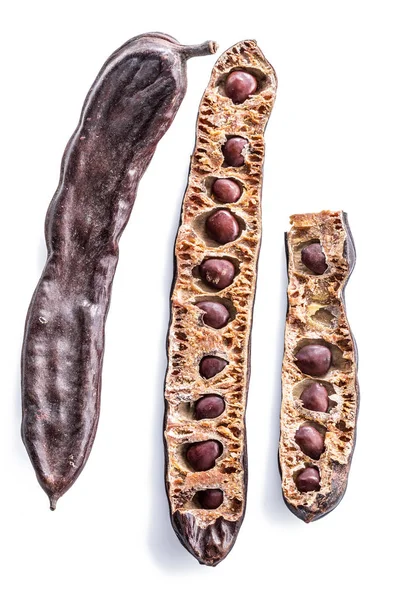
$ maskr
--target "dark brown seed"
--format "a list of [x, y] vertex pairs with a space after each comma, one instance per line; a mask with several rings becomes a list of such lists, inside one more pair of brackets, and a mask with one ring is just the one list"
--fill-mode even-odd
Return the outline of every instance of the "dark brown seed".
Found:
[[224, 400], [221, 396], [215, 395], [209, 395], [201, 397], [196, 403], [194, 410], [194, 417], [196, 420], [209, 419], [215, 418], [219, 416], [224, 412], [225, 408], [225, 404]]
[[227, 210], [223, 209], [219, 209], [208, 218], [206, 222], [206, 231], [211, 238], [221, 244], [225, 244], [236, 240], [240, 233], [240, 228], [237, 219]]
[[320, 475], [318, 470], [314, 467], [307, 467], [298, 474], [296, 481], [296, 485], [299, 491], [301, 492], [318, 491], [320, 488]]
[[324, 436], [316, 429], [310, 425], [304, 425], [298, 429], [295, 436], [295, 440], [304, 454], [315, 460], [318, 460], [324, 450]]
[[254, 94], [257, 88], [257, 79], [251, 74], [244, 71], [235, 71], [230, 73], [226, 81], [225, 88], [225, 92], [228, 97], [231, 98], [234, 103], [242, 103], [252, 94]]
[[305, 247], [304, 247], [301, 253], [301, 259], [304, 265], [314, 273], [321, 275], [327, 270], [328, 266], [326, 262], [326, 258], [321, 246], [320, 243], [313, 243]]
[[314, 382], [304, 389], [300, 397], [300, 401], [301, 400], [304, 407], [309, 410], [323, 412], [327, 412], [329, 404], [329, 399], [327, 390], [325, 386], [319, 383]]
[[295, 358], [298, 368], [304, 373], [311, 376], [322, 376], [326, 374], [330, 367], [331, 363], [331, 351], [325, 346], [315, 344], [311, 344], [303, 347], [297, 354]]
[[227, 178], [218, 179], [214, 182], [212, 187], [212, 191], [215, 197], [219, 202], [226, 203], [234, 203], [241, 197], [242, 191], [238, 183], [231, 179]]
[[196, 306], [204, 312], [202, 319], [205, 325], [217, 329], [223, 328], [228, 322], [230, 318], [230, 314], [227, 308], [222, 303], [213, 301], [203, 301], [196, 303]]
[[219, 489], [208, 489], [206, 490], [202, 490], [197, 493], [197, 499], [202, 508], [207, 509], [215, 509], [219, 507], [223, 502], [223, 491]]
[[231, 284], [235, 276], [235, 268], [232, 262], [226, 259], [219, 259], [211, 258], [204, 261], [200, 266], [200, 271], [202, 279], [211, 287], [215, 289], [222, 290]]
[[242, 153], [243, 148], [248, 144], [247, 140], [241, 137], [232, 137], [225, 143], [222, 149], [225, 161], [228, 166], [239, 167], [244, 164], [245, 159]]
[[213, 377], [220, 372], [227, 366], [228, 362], [221, 358], [214, 356], [205, 356], [200, 362], [199, 370], [202, 377], [209, 379]]
[[189, 464], [195, 471], [207, 471], [215, 466], [215, 461], [222, 453], [222, 446], [219, 441], [211, 440], [200, 442], [196, 442], [189, 447], [186, 453], [186, 457]]

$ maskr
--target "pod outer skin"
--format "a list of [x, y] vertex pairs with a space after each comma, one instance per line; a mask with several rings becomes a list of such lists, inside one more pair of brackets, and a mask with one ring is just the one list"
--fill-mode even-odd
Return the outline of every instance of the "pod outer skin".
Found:
[[109, 306], [113, 278], [118, 260], [118, 243], [134, 204], [138, 184], [152, 157], [159, 141], [171, 124], [186, 92], [186, 62], [189, 57], [213, 53], [217, 47], [212, 41], [196, 46], [182, 46], [172, 37], [159, 33], [149, 33], [131, 39], [110, 56], [99, 73], [86, 98], [79, 123], [65, 150], [61, 167], [60, 182], [46, 215], [45, 232], [48, 253], [46, 265], [28, 310], [22, 353], [22, 437], [40, 484], [49, 497], [51, 510], [79, 476], [89, 456], [98, 425], [105, 322]]

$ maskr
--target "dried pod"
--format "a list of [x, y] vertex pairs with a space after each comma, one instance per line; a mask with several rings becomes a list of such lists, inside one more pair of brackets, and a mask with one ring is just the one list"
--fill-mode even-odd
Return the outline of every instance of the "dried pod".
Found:
[[[295, 215], [291, 217], [292, 228], [286, 237], [288, 266], [288, 310], [285, 335], [285, 347], [282, 374], [281, 434], [279, 456], [284, 501], [292, 512], [306, 522], [316, 520], [329, 512], [339, 503], [345, 491], [354, 447], [356, 421], [359, 402], [359, 391], [357, 377], [357, 356], [355, 343], [347, 321], [344, 302], [344, 289], [355, 264], [355, 251], [346, 213], [325, 211], [315, 214]], [[320, 278], [317, 273], [306, 272], [302, 249], [311, 247], [314, 243], [328, 262]], [[313, 466], [306, 466], [306, 456], [318, 462]], [[306, 374], [310, 377], [323, 377], [321, 382], [306, 379]], [[322, 264], [316, 271], [324, 269]]]
[[[276, 76], [254, 41], [242, 41], [224, 53], [215, 65], [210, 82], [201, 102], [197, 123], [197, 136], [175, 249], [176, 268], [172, 296], [172, 314], [168, 340], [168, 365], [165, 389], [166, 411], [165, 431], [166, 453], [166, 482], [173, 526], [181, 542], [202, 564], [215, 566], [228, 554], [236, 539], [245, 511], [247, 474], [245, 425], [244, 420], [250, 367], [249, 362], [250, 334], [261, 229], [261, 209], [260, 205], [264, 151], [264, 130], [275, 99]], [[184, 467], [184, 461], [178, 460], [184, 446], [206, 440], [208, 436], [223, 443], [223, 452], [209, 471], [199, 472]], [[234, 103], [225, 91], [225, 83], [229, 74], [238, 70], [262, 74], [262, 84], [242, 103]], [[224, 318], [218, 323], [216, 313], [210, 327], [196, 302], [210, 288], [210, 302], [220, 301], [232, 311], [226, 327]], [[218, 208], [218, 202], [233, 203], [232, 210]], [[222, 216], [221, 224], [215, 221], [207, 223], [212, 214]], [[233, 139], [237, 141], [237, 150], [225, 145]], [[228, 246], [213, 247], [212, 238]], [[194, 411], [182, 409], [195, 401]], [[244, 161], [240, 164], [242, 146]]]
[[28, 310], [22, 355], [23, 439], [41, 486], [49, 496], [51, 509], [74, 482], [86, 463], [94, 440], [99, 416], [101, 375], [104, 346], [104, 326], [109, 305], [112, 282], [118, 259], [118, 241], [132, 211], [138, 184], [154, 153], [157, 143], [172, 123], [186, 90], [186, 62], [189, 57], [213, 53], [217, 47], [212, 41], [196, 46], [181, 46], [175, 39], [163, 34], [149, 33], [129, 40], [108, 59], [91, 88], [84, 105], [79, 124], [64, 152], [59, 186], [49, 208], [46, 220], [47, 263]]

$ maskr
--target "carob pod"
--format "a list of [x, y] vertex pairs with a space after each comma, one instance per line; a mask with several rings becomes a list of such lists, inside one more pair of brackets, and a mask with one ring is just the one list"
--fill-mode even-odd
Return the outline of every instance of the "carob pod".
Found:
[[295, 515], [306, 522], [316, 520], [331, 511], [340, 501], [345, 491], [354, 447], [356, 422], [359, 403], [359, 390], [357, 378], [357, 355], [355, 342], [347, 321], [344, 300], [344, 290], [355, 263], [355, 248], [345, 213], [325, 211], [315, 214], [295, 215], [291, 217], [292, 228], [286, 237], [288, 272], [288, 308], [286, 324], [282, 382], [281, 433], [279, 456], [283, 493], [286, 504]]
[[60, 183], [48, 210], [45, 227], [48, 256], [46, 265], [28, 311], [22, 357], [23, 439], [41, 485], [50, 498], [51, 509], [78, 477], [89, 455], [95, 435], [99, 414], [102, 360], [104, 347], [104, 326], [109, 304], [112, 282], [118, 259], [118, 241], [132, 210], [138, 184], [154, 153], [158, 142], [172, 123], [186, 91], [186, 62], [188, 58], [213, 53], [216, 49], [216, 43], [208, 42], [195, 46], [182, 46], [172, 37], [158, 33], [148, 33], [128, 41], [108, 59], [91, 88], [85, 102], [78, 127], [67, 145], [62, 162]]
[[[201, 102], [197, 122], [197, 136], [175, 249], [175, 269], [171, 309], [171, 320], [167, 343], [168, 361], [165, 390], [166, 410], [165, 418], [166, 482], [173, 526], [182, 544], [203, 564], [214, 566], [226, 556], [235, 542], [245, 512], [247, 472], [246, 455], [245, 410], [250, 368], [249, 360], [252, 314], [261, 231], [261, 193], [264, 152], [264, 132], [275, 98], [277, 83], [275, 73], [253, 40], [239, 42], [223, 54], [216, 63], [209, 84]], [[225, 144], [236, 137], [239, 143], [230, 151], [232, 166], [226, 159]], [[249, 78], [232, 76], [233, 86], [227, 84], [231, 73], [251, 73]], [[212, 218], [220, 209], [233, 217], [218, 220]], [[228, 309], [215, 311], [213, 302]], [[236, 236], [236, 222], [240, 230]]]

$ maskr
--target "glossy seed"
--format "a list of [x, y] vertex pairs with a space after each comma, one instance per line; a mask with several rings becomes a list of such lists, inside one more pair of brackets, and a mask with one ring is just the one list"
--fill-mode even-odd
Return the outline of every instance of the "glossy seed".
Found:
[[304, 373], [311, 376], [322, 376], [326, 374], [330, 367], [331, 363], [331, 351], [325, 346], [314, 344], [304, 346], [297, 354], [295, 358], [298, 368]]
[[300, 399], [304, 407], [309, 410], [321, 412], [327, 412], [329, 404], [328, 392], [325, 386], [319, 383], [314, 382], [304, 389], [300, 397]]
[[222, 446], [217, 440], [208, 440], [201, 442], [196, 442], [189, 447], [186, 453], [186, 457], [189, 464], [195, 471], [207, 471], [215, 466], [215, 461], [222, 453]]
[[216, 180], [213, 184], [212, 188], [212, 192], [217, 200], [222, 203], [234, 203], [241, 197], [242, 191], [238, 183], [231, 179], [227, 178], [222, 178]]
[[301, 259], [304, 265], [314, 273], [320, 275], [324, 273], [327, 270], [328, 266], [326, 262], [326, 258], [321, 246], [320, 243], [313, 243], [305, 247], [304, 247], [301, 253]]
[[215, 509], [219, 507], [223, 502], [223, 491], [219, 489], [205, 489], [207, 490], [202, 490], [197, 493], [197, 499], [202, 508], [207, 509]]
[[197, 401], [194, 408], [194, 418], [197, 420], [207, 419], [211, 419], [215, 418], [219, 416], [224, 412], [225, 408], [225, 404], [224, 400], [221, 396], [215, 395], [208, 395], [204, 396]]
[[245, 71], [232, 71], [227, 78], [225, 86], [225, 92], [228, 97], [231, 98], [234, 103], [243, 103], [248, 97], [256, 92], [257, 86], [257, 80], [253, 75]]
[[215, 289], [222, 290], [231, 284], [235, 276], [235, 268], [232, 262], [226, 259], [221, 259], [211, 258], [204, 261], [200, 266], [200, 273], [203, 280], [211, 287]]
[[324, 450], [324, 437], [316, 428], [311, 425], [304, 425], [298, 429], [295, 435], [295, 440], [304, 454], [315, 460], [319, 459]]
[[247, 140], [241, 137], [232, 137], [225, 143], [222, 149], [225, 161], [228, 166], [239, 167], [243, 165], [245, 161], [245, 159], [242, 153], [243, 148], [248, 144]]
[[205, 356], [200, 362], [199, 370], [202, 377], [209, 379], [213, 377], [219, 373], [227, 366], [228, 362], [221, 358], [214, 356]]
[[318, 491], [320, 488], [320, 475], [318, 470], [314, 467], [307, 467], [299, 473], [296, 479], [296, 485], [299, 491], [301, 492]]
[[215, 329], [219, 329], [224, 327], [228, 322], [230, 318], [230, 314], [226, 306], [219, 302], [213, 301], [203, 301], [196, 303], [197, 307], [204, 312], [202, 319], [204, 324]]
[[206, 230], [211, 239], [221, 244], [229, 243], [237, 239], [240, 233], [240, 228], [237, 220], [228, 210], [220, 209], [213, 213], [206, 221]]

